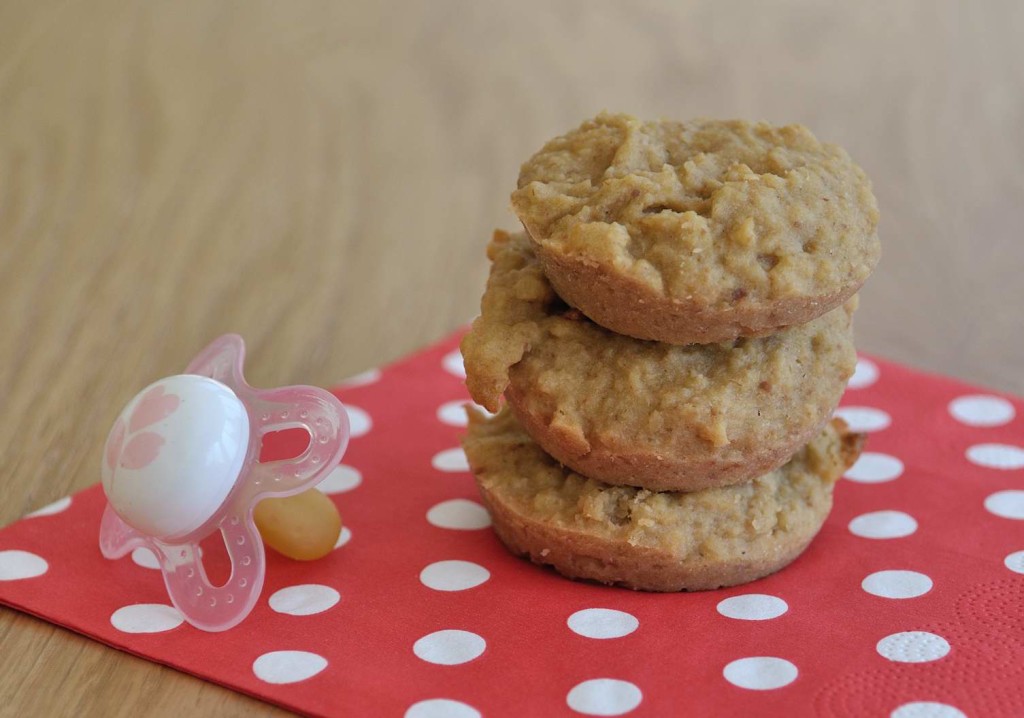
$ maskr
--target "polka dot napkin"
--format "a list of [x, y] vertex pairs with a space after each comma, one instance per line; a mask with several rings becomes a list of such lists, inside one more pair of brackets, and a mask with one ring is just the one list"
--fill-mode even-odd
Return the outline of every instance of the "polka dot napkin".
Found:
[[[224, 635], [192, 630], [169, 604], [151, 554], [141, 550], [117, 562], [102, 559], [96, 542], [104, 496], [98, 486], [57, 502], [0, 531], [0, 601], [130, 652], [305, 714], [322, 715], [437, 717], [597, 715], [663, 716], [678, 715], [894, 716], [898, 718], [1024, 715], [1024, 402], [862, 357], [839, 414], [870, 437], [865, 454], [837, 486], [835, 508], [819, 537], [797, 562], [779, 574], [746, 586], [697, 594], [652, 595], [570, 581], [507, 555], [491, 532], [458, 443], [465, 421], [462, 365], [454, 337], [395, 365], [353, 377], [335, 390], [351, 412], [353, 439], [345, 458], [320, 487], [335, 499], [347, 525], [332, 556], [308, 565], [270, 555], [267, 584], [253, 615]], [[283, 436], [270, 453], [300, 450]]]

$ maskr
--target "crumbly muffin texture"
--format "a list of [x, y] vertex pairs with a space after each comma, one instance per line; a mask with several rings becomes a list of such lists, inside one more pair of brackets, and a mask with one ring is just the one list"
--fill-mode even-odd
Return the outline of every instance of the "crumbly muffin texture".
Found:
[[481, 301], [481, 312], [459, 345], [466, 367], [466, 385], [474, 400], [494, 413], [498, 410], [501, 396], [508, 384], [508, 369], [520, 361], [527, 350], [541, 340], [550, 316], [548, 310], [559, 301], [524, 236], [496, 230], [487, 249], [487, 255], [492, 264], [487, 285]]
[[614, 486], [586, 478], [562, 467], [531, 440], [507, 408], [489, 419], [473, 409], [464, 447], [472, 469], [481, 485], [523, 514], [550, 525], [639, 547], [663, 550], [679, 558], [698, 556], [707, 559], [727, 559], [749, 550], [751, 542], [803, 529], [810, 524], [817, 524], [830, 509], [833, 484], [849, 464], [847, 432], [838, 422], [827, 426], [817, 437], [794, 455], [783, 467], [743, 484], [694, 492], [654, 492], [627, 486]]
[[810, 131], [799, 125], [775, 127], [765, 123], [714, 120], [645, 122], [623, 114], [602, 114], [565, 135], [553, 139], [523, 165], [511, 204], [531, 236], [546, 252], [577, 258], [646, 287], [652, 294], [691, 302], [696, 306], [725, 308], [741, 299], [750, 302], [788, 298], [837, 296], [865, 281], [879, 258], [878, 208], [866, 175], [839, 146], [819, 142]]
[[[535, 439], [558, 458], [581, 471], [614, 483], [631, 479], [653, 488], [699, 488], [716, 483], [752, 478], [743, 465], [749, 462], [753, 471], [766, 471], [781, 464], [828, 421], [856, 364], [850, 323], [856, 300], [813, 321], [770, 336], [718, 344], [679, 346], [633, 339], [607, 331], [562, 304], [547, 281], [526, 236], [497, 232], [487, 252], [493, 263], [480, 315], [462, 344], [469, 390], [476, 402], [496, 412], [507, 388], [518, 413], [532, 417], [527, 423]], [[635, 476], [605, 476], [600, 469], [622, 472], [623, 467], [604, 458], [633, 456]]]
[[745, 484], [687, 493], [663, 492], [603, 484], [565, 469], [533, 443], [508, 409], [491, 419], [471, 410], [469, 432], [462, 442], [484, 502], [489, 509], [497, 535], [512, 553], [551, 567], [566, 576], [650, 591], [706, 590], [749, 582], [781, 569], [800, 555], [821, 527], [831, 508], [834, 481], [856, 460], [865, 437], [848, 432], [841, 420], [835, 420], [783, 467]]

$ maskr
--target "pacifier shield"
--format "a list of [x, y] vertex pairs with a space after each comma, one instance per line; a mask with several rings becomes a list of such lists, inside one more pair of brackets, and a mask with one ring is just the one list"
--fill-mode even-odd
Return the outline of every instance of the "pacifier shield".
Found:
[[[349, 439], [349, 420], [340, 400], [325, 390], [301, 385], [260, 391], [246, 384], [243, 375], [244, 344], [238, 335], [227, 335], [214, 341], [188, 366], [187, 373], [162, 379], [146, 388], [128, 403], [110, 431], [103, 454], [102, 483], [109, 502], [100, 527], [100, 549], [106, 558], [119, 558], [142, 546], [152, 551], [172, 602], [191, 625], [206, 631], [224, 631], [243, 620], [258, 600], [265, 574], [265, 548], [253, 519], [254, 506], [265, 497], [290, 497], [316, 485], [340, 461]], [[259, 463], [259, 448], [265, 435], [293, 429], [302, 429], [310, 439], [304, 451], [291, 458]], [[231, 565], [228, 580], [212, 583], [207, 574], [199, 543], [218, 532]]]

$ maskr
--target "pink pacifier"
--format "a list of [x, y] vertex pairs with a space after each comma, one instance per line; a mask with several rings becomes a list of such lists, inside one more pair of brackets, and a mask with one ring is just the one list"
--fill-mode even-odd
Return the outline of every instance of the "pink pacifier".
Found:
[[[191, 362], [184, 374], [158, 380], [132, 399], [121, 413], [106, 440], [101, 480], [108, 502], [100, 529], [100, 548], [105, 558], [119, 558], [140, 547], [147, 547], [157, 558], [171, 601], [189, 623], [205, 631], [223, 631], [240, 623], [249, 613], [260, 596], [265, 574], [264, 546], [253, 519], [254, 506], [263, 498], [292, 496], [316, 485], [341, 459], [349, 440], [349, 422], [342, 403], [326, 390], [302, 385], [256, 391], [243, 378], [244, 341], [231, 333], [215, 340]], [[258, 461], [263, 435], [291, 428], [306, 429], [311, 441], [303, 453], [292, 459], [263, 463]], [[231, 575], [223, 586], [215, 586], [208, 580], [199, 548], [199, 541], [220, 530], [231, 564]]]

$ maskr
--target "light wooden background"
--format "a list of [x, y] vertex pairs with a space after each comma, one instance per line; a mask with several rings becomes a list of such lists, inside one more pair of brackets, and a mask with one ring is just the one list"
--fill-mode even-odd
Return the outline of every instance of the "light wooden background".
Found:
[[[220, 332], [238, 331], [249, 341], [248, 377], [256, 386], [333, 382], [434, 340], [474, 315], [485, 275], [484, 245], [493, 226], [514, 227], [507, 203], [520, 163], [546, 139], [604, 108], [652, 117], [735, 116], [806, 123], [821, 137], [844, 144], [872, 177], [882, 210], [883, 262], [865, 289], [857, 326], [860, 346], [883, 355], [1007, 390], [1024, 393], [1024, 5], [1016, 2], [650, 2], [433, 0], [429, 2], [197, 2], [4, 0], [0, 5], [0, 484], [0, 525], [98, 479], [101, 444], [117, 411], [142, 385], [182, 369], [194, 353]], [[274, 709], [5, 610], [0, 612], [0, 713], [7, 715], [241, 715]]]

